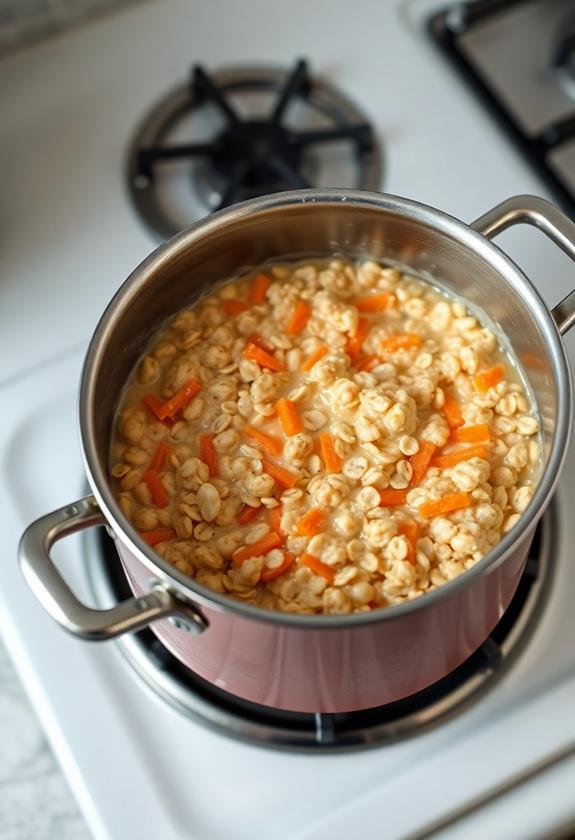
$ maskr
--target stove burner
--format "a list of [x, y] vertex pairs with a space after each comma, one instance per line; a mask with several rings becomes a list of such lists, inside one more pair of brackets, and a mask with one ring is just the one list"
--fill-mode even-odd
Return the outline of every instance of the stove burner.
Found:
[[[263, 746], [316, 752], [349, 750], [386, 744], [418, 734], [464, 710], [498, 682], [524, 648], [544, 611], [556, 564], [555, 540], [558, 529], [553, 503], [539, 524], [524, 572], [512, 602], [486, 642], [467, 660], [445, 678], [412, 696], [385, 706], [343, 714], [309, 714], [279, 710], [243, 700], [205, 681], [183, 665], [164, 647], [151, 630], [146, 629], [133, 635], [121, 637], [116, 642], [125, 658], [145, 684], [183, 714], [223, 734]], [[102, 527], [84, 532], [85, 561], [91, 590], [98, 608], [107, 608], [132, 595], [112, 540]]]
[[[310, 79], [306, 61], [300, 60], [290, 74], [273, 68], [245, 68], [208, 75], [201, 66], [194, 67], [191, 85], [179, 88], [158, 104], [141, 126], [129, 154], [128, 175], [130, 193], [138, 211], [148, 226], [163, 238], [171, 236], [191, 221], [189, 217], [180, 224], [167, 210], [160, 194], [159, 177], [166, 173], [166, 162], [179, 162], [191, 167], [192, 183], [210, 212], [245, 199], [285, 189], [301, 189], [312, 186], [350, 186], [366, 189], [378, 189], [380, 185], [380, 160], [371, 127], [364, 116], [353, 104], [325, 82]], [[218, 116], [221, 129], [206, 142], [174, 142], [174, 136], [184, 121], [201, 113], [205, 118]], [[334, 173], [322, 172], [329, 163], [326, 157], [313, 157], [313, 148], [320, 145], [346, 143], [346, 163], [354, 161], [355, 179], [347, 184], [341, 164], [337, 164]], [[253, 95], [274, 97], [254, 112]], [[289, 115], [300, 108], [296, 127], [289, 124]], [[248, 116], [241, 114], [240, 106], [247, 97]]]
[[[427, 30], [443, 52], [507, 131], [568, 214], [575, 216], [575, 178], [573, 174], [575, 139], [575, 110], [568, 101], [575, 100], [575, 17], [571, 0], [475, 0], [468, 3], [457, 2], [434, 12], [427, 22]], [[510, 40], [510, 33], [519, 33]]]

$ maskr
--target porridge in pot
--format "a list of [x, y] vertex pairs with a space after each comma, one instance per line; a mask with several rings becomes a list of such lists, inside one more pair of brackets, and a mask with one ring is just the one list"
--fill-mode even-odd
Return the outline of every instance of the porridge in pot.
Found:
[[419, 597], [465, 572], [480, 560], [519, 519], [531, 499], [540, 473], [539, 425], [534, 405], [511, 359], [490, 329], [460, 301], [404, 269], [367, 262], [328, 259], [266, 266], [224, 284], [189, 308], [176, 314], [153, 339], [121, 397], [112, 444], [111, 475], [120, 508], [146, 542], [175, 567], [211, 589], [266, 608], [298, 613], [338, 614], [367, 611]]

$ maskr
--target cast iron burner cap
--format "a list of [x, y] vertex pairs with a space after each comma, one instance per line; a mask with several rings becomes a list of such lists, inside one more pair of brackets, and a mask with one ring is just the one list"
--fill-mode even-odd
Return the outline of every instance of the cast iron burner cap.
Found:
[[301, 59], [290, 72], [274, 68], [241, 68], [209, 74], [200, 66], [194, 67], [191, 83], [178, 88], [161, 101], [145, 119], [130, 150], [128, 165], [128, 183], [132, 200], [148, 227], [162, 238], [170, 237], [202, 215], [245, 199], [281, 190], [311, 187], [342, 187], [365, 189], [380, 189], [380, 155], [370, 124], [358, 108], [324, 80], [310, 78], [306, 62]]

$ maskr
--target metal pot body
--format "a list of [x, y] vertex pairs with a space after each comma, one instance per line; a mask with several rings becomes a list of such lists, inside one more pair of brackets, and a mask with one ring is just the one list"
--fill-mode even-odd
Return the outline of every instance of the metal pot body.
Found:
[[[25, 576], [44, 606], [68, 631], [88, 639], [108, 638], [150, 624], [167, 648], [199, 675], [236, 695], [269, 706], [307, 712], [341, 712], [378, 706], [405, 697], [435, 682], [461, 663], [485, 640], [506, 609], [516, 589], [535, 528], [557, 482], [569, 441], [572, 407], [571, 382], [561, 335], [575, 320], [575, 292], [550, 311], [518, 267], [489, 238], [512, 224], [524, 222], [537, 226], [575, 259], [575, 226], [547, 201], [527, 196], [510, 199], [469, 226], [432, 208], [391, 196], [348, 191], [300, 191], [253, 200], [213, 215], [163, 245], [136, 269], [111, 302], [95, 332], [84, 365], [80, 401], [80, 426], [87, 473], [94, 495], [44, 517], [29, 527], [22, 539], [20, 557]], [[543, 473], [530, 505], [519, 522], [483, 560], [459, 578], [414, 601], [369, 613], [344, 616], [300, 616], [263, 610], [208, 590], [178, 571], [149, 548], [123, 516], [112, 494], [107, 475], [113, 420], [122, 388], [150, 337], [168, 317], [240, 270], [282, 258], [337, 254], [353, 257], [393, 260], [433, 279], [487, 313], [509, 340], [525, 372], [542, 417]], [[105, 522], [111, 530], [136, 597], [104, 613], [89, 609], [76, 600], [49, 559], [51, 543], [76, 529]]]
[[[232, 694], [257, 703], [291, 711], [333, 713], [370, 708], [402, 699], [436, 682], [457, 667], [483, 643], [506, 610], [519, 582], [532, 537], [529, 531], [507, 561], [445, 599], [419, 611], [405, 613], [394, 620], [321, 630], [321, 621], [316, 623], [318, 629], [259, 622], [242, 616], [203, 607], [202, 611], [209, 624], [209, 630], [196, 637], [167, 620], [155, 622], [152, 628], [166, 648], [198, 675]], [[121, 541], [118, 547], [131, 587], [136, 595], [144, 595], [149, 589], [149, 571]]]

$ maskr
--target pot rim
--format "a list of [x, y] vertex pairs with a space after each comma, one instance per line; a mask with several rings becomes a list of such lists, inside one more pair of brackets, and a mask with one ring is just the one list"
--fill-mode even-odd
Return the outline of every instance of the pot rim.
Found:
[[[105, 518], [122, 543], [146, 566], [155, 580], [170, 585], [172, 591], [184, 600], [196, 602], [216, 611], [232, 612], [246, 619], [287, 626], [320, 630], [358, 627], [368, 624], [399, 619], [406, 614], [433, 607], [471, 585], [475, 579], [486, 574], [506, 560], [532, 532], [548, 503], [558, 480], [568, 447], [572, 418], [572, 384], [565, 348], [553, 317], [538, 291], [518, 266], [488, 238], [457, 218], [425, 204], [385, 193], [339, 189], [309, 189], [282, 192], [249, 200], [221, 210], [189, 227], [154, 250], [126, 279], [107, 306], [92, 336], [83, 365], [79, 395], [79, 422], [84, 462], [91, 488]], [[92, 413], [98, 359], [118, 317], [118, 310], [126, 308], [142, 287], [185, 247], [234, 223], [239, 219], [257, 213], [278, 211], [307, 204], [325, 206], [340, 204], [402, 215], [460, 241], [480, 258], [486, 259], [526, 302], [547, 345], [557, 384], [557, 418], [550, 453], [532, 500], [517, 523], [503, 539], [474, 566], [456, 578], [414, 600], [368, 612], [343, 615], [302, 615], [264, 609], [218, 593], [198, 583], [177, 569], [148, 546], [121, 512], [96, 452]]]

